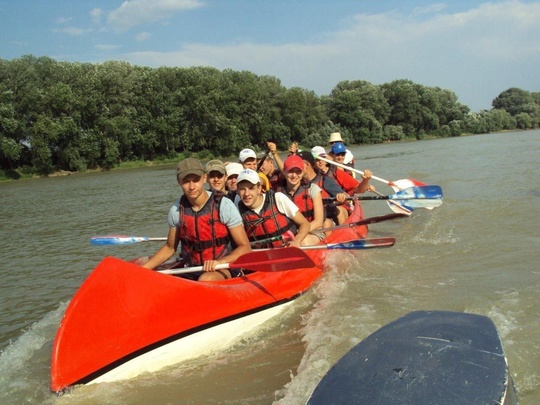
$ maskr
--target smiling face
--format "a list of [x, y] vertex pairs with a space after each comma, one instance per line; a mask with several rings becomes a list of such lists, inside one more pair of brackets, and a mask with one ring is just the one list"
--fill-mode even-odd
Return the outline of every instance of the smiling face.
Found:
[[345, 158], [346, 152], [343, 152], [339, 153], [333, 154], [334, 160], [338, 163], [343, 164], [343, 162]]
[[208, 183], [213, 190], [219, 191], [223, 191], [225, 188], [225, 175], [222, 173], [218, 171], [210, 171], [208, 174]]
[[302, 179], [303, 175], [303, 170], [300, 169], [295, 167], [287, 171], [285, 175], [288, 187], [293, 187], [293, 188], [299, 185]]
[[207, 179], [206, 175], [201, 176], [194, 174], [190, 174], [179, 180], [179, 184], [188, 200], [193, 201], [197, 200], [197, 198], [201, 196], [204, 191], [205, 193], [204, 185]]
[[228, 190], [232, 190], [233, 191], [237, 190], [237, 180], [238, 176], [237, 174], [233, 174], [227, 177], [226, 184]]
[[242, 165], [244, 169], [248, 169], [257, 170], [257, 162], [256, 158], [247, 158], [243, 163], [242, 161]]
[[262, 187], [260, 183], [254, 184], [248, 181], [244, 180], [237, 184], [237, 191], [240, 198], [246, 207], [253, 209], [258, 208], [262, 203]]

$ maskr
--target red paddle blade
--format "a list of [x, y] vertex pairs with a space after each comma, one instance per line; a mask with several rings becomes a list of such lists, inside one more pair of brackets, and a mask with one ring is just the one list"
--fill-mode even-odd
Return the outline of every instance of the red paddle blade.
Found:
[[230, 268], [243, 268], [251, 270], [268, 272], [290, 270], [294, 269], [315, 267], [316, 265], [310, 257], [305, 252], [298, 248], [294, 247], [289, 247], [285, 248], [278, 248], [251, 252], [240, 257], [235, 262], [230, 264]]
[[412, 187], [426, 186], [425, 185], [427, 184], [414, 179], [401, 179], [399, 180], [390, 182], [390, 184], [389, 184], [396, 192], [405, 189]]

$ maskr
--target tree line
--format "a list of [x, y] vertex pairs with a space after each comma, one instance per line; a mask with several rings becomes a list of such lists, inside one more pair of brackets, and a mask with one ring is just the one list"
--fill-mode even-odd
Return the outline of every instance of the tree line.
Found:
[[110, 61], [99, 64], [54, 61], [50, 58], [27, 55], [10, 61], [0, 59], [0, 170], [8, 177], [16, 177], [22, 173], [34, 173], [46, 175], [58, 170], [81, 171], [98, 168], [110, 169], [122, 162], [170, 158], [196, 153], [217, 156], [232, 156], [245, 147], [261, 149], [269, 139], [284, 149], [293, 141], [306, 145], [326, 145], [329, 132], [339, 131], [349, 144], [369, 144], [413, 138], [458, 136], [464, 133], [486, 133], [504, 130], [537, 128], [540, 124], [540, 94], [514, 88], [504, 91], [493, 100], [493, 109], [475, 113], [459, 102], [456, 95], [450, 90], [420, 85], [408, 80], [397, 80], [380, 85], [358, 80], [339, 82], [329, 95], [319, 96], [312, 91], [297, 87], [285, 88], [277, 77], [256, 75], [248, 71], [220, 70], [209, 67], [178, 68], [172, 67], [149, 68], [118, 61]]

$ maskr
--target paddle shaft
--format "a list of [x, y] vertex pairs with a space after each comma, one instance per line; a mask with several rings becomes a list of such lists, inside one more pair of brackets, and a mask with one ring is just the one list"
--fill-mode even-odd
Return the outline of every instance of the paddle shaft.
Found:
[[408, 215], [401, 213], [394, 213], [392, 214], [388, 214], [374, 217], [366, 218], [362, 220], [350, 223], [347, 223], [317, 230], [309, 233], [316, 233], [332, 231], [336, 230], [365, 225], [368, 225], [385, 221], [399, 218], [408, 217]]
[[[320, 156], [314, 156], [315, 158], [344, 169], [350, 171], [355, 172], [361, 175], [364, 175], [364, 172], [346, 165], [324, 158]], [[392, 182], [372, 175], [371, 178], [391, 186], [394, 184]]]
[[[290, 247], [277, 250], [275, 249], [253, 251], [243, 255], [235, 261], [230, 263], [218, 264], [214, 270], [225, 269], [243, 268], [255, 271], [267, 272], [291, 270], [295, 269], [316, 267], [316, 265], [311, 258], [304, 253], [301, 249], [293, 247]], [[196, 266], [194, 267], [164, 270], [159, 270], [160, 273], [167, 274], [181, 274], [202, 271], [204, 266]]]

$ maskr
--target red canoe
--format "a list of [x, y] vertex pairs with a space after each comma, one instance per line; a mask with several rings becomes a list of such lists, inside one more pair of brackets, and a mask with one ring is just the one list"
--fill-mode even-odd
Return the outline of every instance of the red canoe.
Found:
[[[315, 262], [315, 267], [273, 272], [255, 272], [242, 277], [220, 282], [198, 282], [159, 273], [113, 257], [106, 257], [85, 280], [71, 301], [62, 319], [54, 342], [51, 363], [51, 391], [61, 391], [72, 385], [123, 380], [147, 372], [152, 372], [169, 365], [216, 350], [234, 341], [239, 335], [252, 329], [278, 313], [308, 289], [321, 275], [326, 250], [306, 250], [306, 254]], [[368, 229], [365, 225], [336, 230], [322, 242], [328, 244], [366, 237]], [[357, 222], [364, 216], [358, 203], [348, 222]]]

